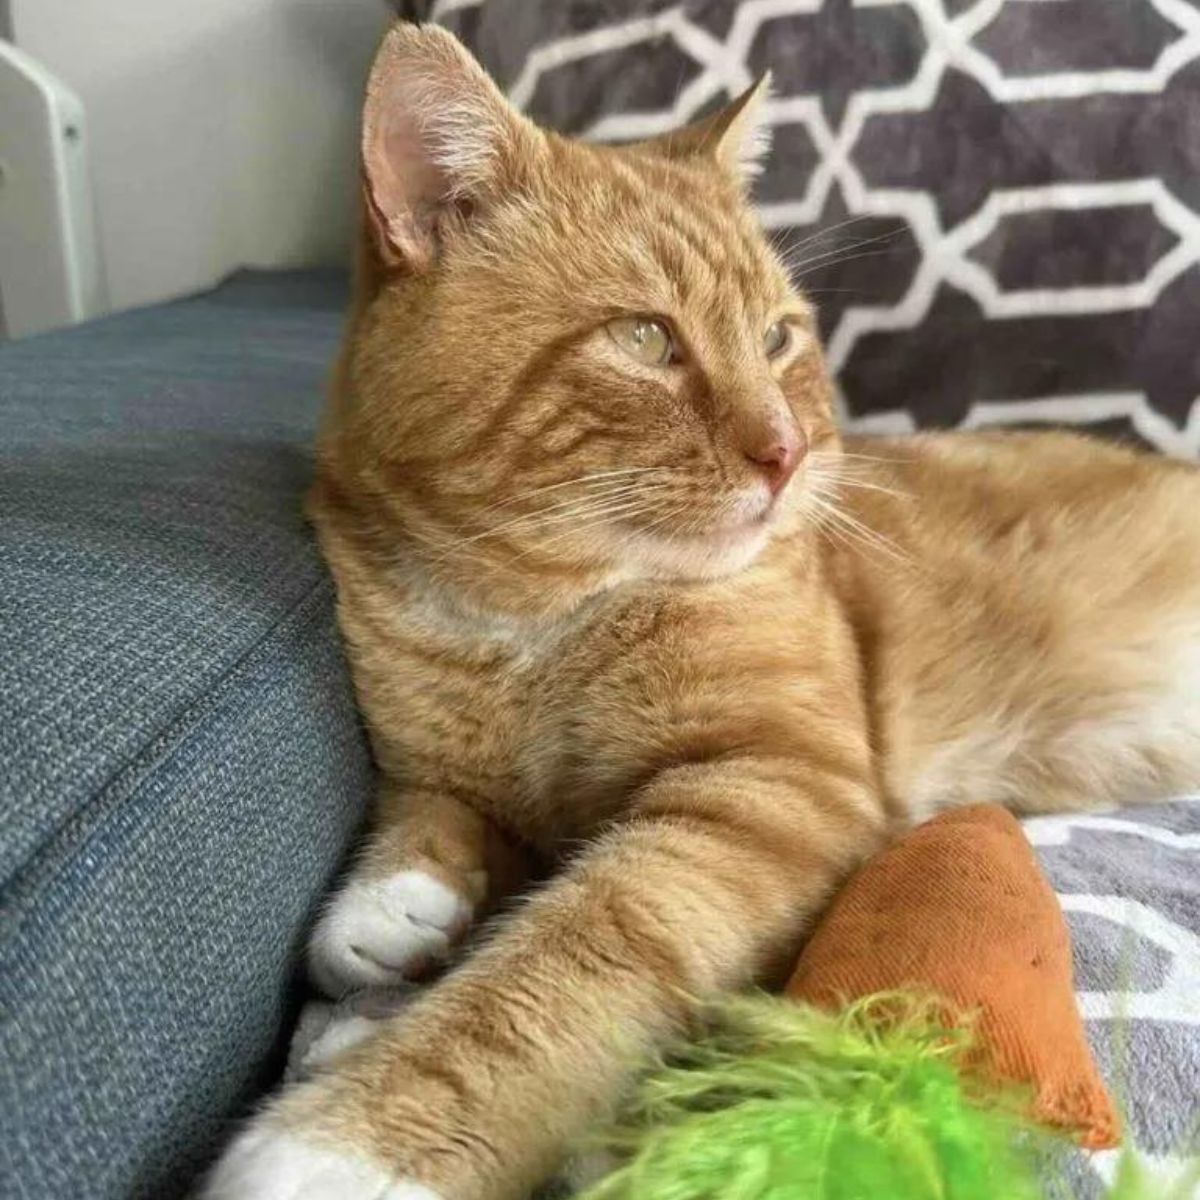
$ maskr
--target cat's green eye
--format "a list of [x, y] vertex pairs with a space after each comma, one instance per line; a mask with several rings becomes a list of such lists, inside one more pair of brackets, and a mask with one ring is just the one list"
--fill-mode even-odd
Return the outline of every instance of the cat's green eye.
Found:
[[675, 347], [669, 330], [663, 322], [649, 317], [632, 316], [617, 318], [607, 323], [606, 329], [612, 340], [623, 350], [638, 362], [650, 366], [663, 366], [671, 362], [675, 356]]
[[784, 322], [775, 322], [769, 327], [764, 336], [764, 348], [766, 355], [770, 358], [776, 357], [788, 348], [790, 341], [790, 335], [788, 327]]

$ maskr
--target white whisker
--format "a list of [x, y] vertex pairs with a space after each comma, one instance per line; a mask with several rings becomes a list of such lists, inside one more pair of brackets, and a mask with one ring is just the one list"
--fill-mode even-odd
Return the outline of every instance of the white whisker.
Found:
[[868, 238], [823, 250], [817, 255], [795, 262], [787, 262], [789, 270], [794, 271], [796, 267], [816, 265], [826, 259], [848, 256], [854, 251], [866, 249], [866, 247], [895, 240], [904, 230], [902, 226]]
[[615, 469], [581, 476], [531, 489], [515, 496], [501, 499], [478, 510], [478, 514], [486, 513], [496, 508], [519, 504], [534, 496], [548, 492], [574, 486], [589, 487], [594, 483], [602, 485], [615, 477], [623, 477], [681, 470], [685, 468], [674, 466], [652, 466]]
[[569, 538], [585, 531], [605, 526], [615, 516], [620, 516], [626, 520], [646, 512], [653, 512], [653, 505], [637, 503], [617, 513], [607, 512], [596, 516], [592, 516], [548, 538], [540, 539], [518, 554], [510, 561], [514, 563], [531, 554], [541, 553]]
[[829, 500], [814, 492], [809, 495], [810, 502], [831, 521], [837, 525], [843, 534], [859, 543], [862, 547], [876, 550], [899, 562], [910, 563], [909, 556], [890, 539], [852, 515], [839, 508]]
[[824, 228], [795, 241], [790, 241], [784, 246], [777, 245], [777, 240], [784, 241], [779, 235], [787, 230], [778, 231], [770, 240], [773, 247], [782, 255], [791, 255], [804, 247], [816, 242], [822, 241], [832, 236], [838, 231], [853, 225], [867, 220], [878, 219], [875, 214], [860, 214], [846, 219]]
[[880, 484], [875, 482], [856, 478], [852, 475], [842, 473], [836, 470], [830, 470], [822, 466], [819, 470], [822, 482], [831, 484], [834, 488], [843, 487], [859, 490], [866, 490], [892, 496], [898, 499], [907, 500], [913, 500], [912, 493]]
[[814, 451], [811, 457], [831, 461], [843, 460], [893, 464], [897, 463], [906, 464], [912, 462], [912, 458], [867, 455], [840, 450], [838, 451]]
[[790, 273], [793, 280], [801, 280], [819, 269], [827, 269], [837, 265], [871, 257], [887, 256], [888, 250], [874, 250], [853, 254], [847, 254], [840, 257], [832, 257], [827, 260], [821, 259], [808, 261], [803, 264], [804, 270], [791, 269]]
[[446, 552], [493, 537], [515, 532], [533, 531], [543, 527], [581, 518], [620, 510], [622, 506], [642, 503], [648, 496], [665, 488], [667, 483], [650, 484], [624, 488], [597, 496], [588, 496], [554, 505], [510, 520], [450, 543]]

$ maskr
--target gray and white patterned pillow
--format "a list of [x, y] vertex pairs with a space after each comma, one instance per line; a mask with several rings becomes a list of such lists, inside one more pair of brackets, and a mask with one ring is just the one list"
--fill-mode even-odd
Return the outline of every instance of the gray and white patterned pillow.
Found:
[[719, 104], [770, 68], [776, 87], [768, 108], [777, 148], [756, 192], [764, 223], [794, 248], [797, 276], [818, 304], [848, 419], [869, 430], [1055, 422], [1131, 436], [1183, 457], [1200, 455], [1200, 11], [1198, 0], [670, 0], [401, 0], [404, 16], [441, 21], [468, 42], [517, 103], [550, 127], [620, 141], [669, 129]]

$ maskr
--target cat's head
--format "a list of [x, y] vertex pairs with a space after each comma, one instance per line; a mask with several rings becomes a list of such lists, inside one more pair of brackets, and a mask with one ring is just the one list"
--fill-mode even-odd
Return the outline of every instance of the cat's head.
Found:
[[747, 182], [766, 147], [756, 120], [761, 86], [697, 125], [651, 141], [614, 148], [573, 141], [541, 130], [517, 113], [456, 39], [438, 28], [399, 25], [387, 35], [371, 73], [362, 130], [366, 214], [361, 293], [347, 339], [322, 463], [329, 491], [377, 542], [402, 528], [407, 550], [461, 585], [557, 590], [637, 577], [711, 577], [743, 568], [777, 534], [803, 519], [810, 452], [836, 445], [828, 386], [811, 309], [793, 287], [746, 201]]

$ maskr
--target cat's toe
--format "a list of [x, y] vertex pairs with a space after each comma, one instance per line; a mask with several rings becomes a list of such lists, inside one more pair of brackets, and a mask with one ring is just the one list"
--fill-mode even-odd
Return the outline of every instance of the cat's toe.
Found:
[[414, 1181], [393, 1176], [383, 1166], [354, 1154], [314, 1144], [297, 1134], [253, 1126], [235, 1139], [200, 1190], [199, 1200], [442, 1200], [434, 1191]]
[[316, 927], [309, 946], [309, 973], [316, 987], [334, 998], [361, 987], [393, 985], [418, 976], [448, 957], [452, 945], [463, 936], [472, 919], [472, 906], [465, 897], [423, 870], [406, 870], [381, 880], [351, 879], [333, 900]]

